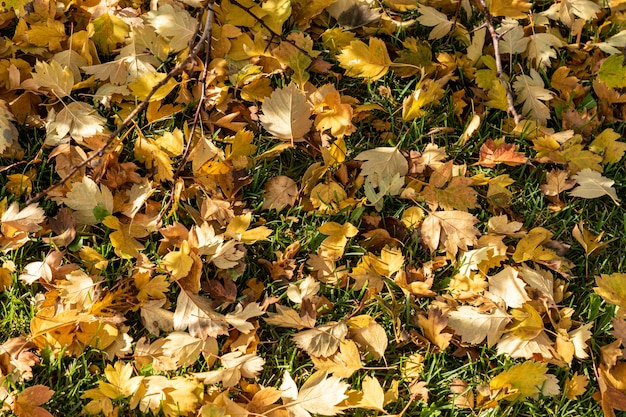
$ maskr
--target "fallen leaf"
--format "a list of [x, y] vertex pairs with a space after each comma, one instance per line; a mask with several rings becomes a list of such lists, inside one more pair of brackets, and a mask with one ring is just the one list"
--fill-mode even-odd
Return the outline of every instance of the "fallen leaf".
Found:
[[576, 197], [580, 197], [589, 199], [601, 197], [607, 195], [619, 206], [619, 201], [616, 191], [613, 187], [614, 181], [605, 177], [600, 173], [587, 168], [572, 176], [572, 177], [579, 185], [570, 192], [569, 194]]
[[287, 206], [293, 206], [297, 199], [299, 193], [297, 183], [287, 176], [278, 176], [268, 180], [264, 187], [264, 198], [265, 198], [262, 209], [266, 210], [271, 209], [278, 211]]
[[292, 83], [281, 89], [274, 90], [270, 97], [265, 99], [261, 108], [262, 112], [259, 118], [263, 127], [272, 135], [282, 140], [292, 142], [302, 141], [304, 137], [309, 131], [313, 122], [310, 120], [311, 112], [310, 106], [307, 102], [305, 94]]

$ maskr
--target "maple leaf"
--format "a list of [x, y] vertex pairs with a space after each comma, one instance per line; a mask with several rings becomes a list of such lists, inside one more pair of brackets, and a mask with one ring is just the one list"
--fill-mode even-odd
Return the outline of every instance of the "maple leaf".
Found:
[[385, 394], [382, 387], [377, 379], [368, 375], [362, 380], [362, 388], [363, 396], [357, 406], [360, 408], [370, 409], [382, 412], [385, 412], [384, 408], [385, 400]]
[[493, 168], [499, 163], [503, 163], [509, 166], [513, 166], [525, 164], [527, 159], [525, 155], [517, 151], [517, 146], [513, 144], [508, 144], [502, 142], [498, 145], [490, 138], [480, 147], [480, 155], [478, 164], [486, 167]]
[[442, 332], [447, 326], [448, 322], [448, 318], [444, 316], [440, 308], [432, 307], [428, 311], [428, 316], [418, 315], [418, 322], [420, 327], [421, 327], [425, 337], [434, 344], [442, 351], [447, 348], [453, 335], [450, 333]]
[[71, 189], [61, 201], [67, 206], [74, 210], [74, 215], [77, 221], [83, 224], [92, 225], [104, 220], [104, 218], [112, 214], [113, 210], [113, 196], [107, 186], [102, 183], [99, 188], [93, 180], [86, 176], [79, 182], [75, 182], [71, 184]]
[[573, 196], [590, 199], [608, 195], [613, 200], [615, 204], [619, 206], [619, 201], [616, 191], [613, 187], [614, 181], [602, 176], [602, 174], [589, 168], [585, 168], [572, 177], [579, 185], [570, 192], [568, 193]]
[[576, 185], [575, 181], [569, 179], [569, 172], [562, 170], [555, 169], [548, 172], [546, 176], [546, 184], [542, 184], [540, 187], [543, 193], [548, 196], [558, 196], [561, 192], [566, 191], [572, 188]]
[[18, 143], [18, 133], [17, 129], [13, 123], [15, 121], [15, 117], [9, 109], [4, 100], [0, 100], [0, 132], [3, 132], [0, 135], [0, 154], [2, 154], [6, 151], [12, 149], [14, 145]]
[[223, 315], [215, 312], [210, 305], [210, 301], [201, 295], [188, 293], [182, 290], [178, 297], [173, 319], [174, 329], [178, 331], [182, 331], [188, 328], [190, 334], [203, 340], [209, 337], [216, 337], [220, 335], [227, 334], [227, 325]]
[[286, 87], [274, 90], [270, 97], [265, 99], [261, 108], [263, 114], [259, 116], [262, 126], [271, 134], [279, 139], [287, 141], [294, 142], [303, 140], [304, 135], [309, 132], [312, 122], [310, 119], [311, 111], [310, 107], [303, 92], [297, 88], [295, 84], [291, 83]]
[[456, 334], [460, 335], [464, 343], [479, 344], [487, 338], [487, 346], [492, 347], [500, 338], [504, 334], [506, 325], [511, 321], [511, 316], [503, 309], [497, 308], [491, 313], [482, 312], [475, 307], [469, 306], [461, 306], [455, 311], [451, 311], [448, 315], [448, 326], [454, 330]]
[[351, 318], [348, 322], [349, 334], [350, 338], [357, 342], [366, 353], [372, 356], [373, 359], [377, 360], [383, 357], [388, 345], [388, 339], [385, 331], [383, 327], [375, 321], [375, 319], [368, 315], [360, 315]]
[[595, 18], [597, 14], [601, 11], [601, 7], [592, 1], [588, 0], [561, 0], [551, 5], [549, 9], [539, 14], [541, 14], [553, 20], [559, 20], [571, 28], [576, 17], [580, 18], [585, 21], [591, 20]]
[[239, 383], [241, 377], [250, 378], [255, 378], [263, 369], [265, 362], [262, 358], [257, 356], [255, 353], [243, 354], [239, 351], [234, 351], [220, 357], [223, 368], [219, 370], [192, 374], [197, 378], [203, 380], [206, 385], [214, 384], [220, 382], [226, 387], [232, 387]]
[[341, 412], [342, 408], [338, 405], [347, 398], [346, 391], [349, 387], [348, 383], [341, 382], [340, 378], [336, 376], [328, 377], [326, 372], [317, 372], [310, 377], [306, 381], [299, 390], [288, 372], [286, 370], [280, 388], [282, 401], [292, 417], [311, 417], [311, 414], [318, 414], [326, 416], [333, 416]]
[[142, 413], [146, 413], [150, 410], [154, 415], [162, 413], [165, 417], [175, 417], [183, 415], [190, 415], [196, 412], [200, 404], [204, 386], [195, 379], [182, 376], [178, 376], [170, 379], [161, 375], [153, 375], [145, 378], [131, 400], [130, 405], [131, 409], [139, 408]]
[[52, 414], [39, 406], [50, 400], [55, 391], [43, 385], [36, 385], [25, 389], [17, 396], [13, 405], [13, 411], [16, 417], [52, 417]]
[[195, 34], [195, 28], [198, 22], [187, 11], [177, 6], [166, 4], [153, 11], [146, 13], [145, 18], [156, 31], [160, 35], [167, 39], [170, 51], [177, 52], [187, 47]]
[[329, 236], [322, 241], [319, 250], [322, 256], [339, 259], [343, 254], [344, 250], [349, 238], [354, 236], [358, 233], [358, 229], [350, 223], [348, 222], [342, 225], [335, 222], [327, 222], [318, 228], [319, 232]]
[[[147, 72], [135, 78], [132, 82], [128, 84], [128, 87], [133, 94], [139, 99], [144, 100], [158, 84], [166, 78], [167, 74], [158, 72]], [[155, 93], [153, 93], [149, 100], [151, 102], [162, 100], [176, 87], [177, 83], [172, 77], [166, 83], [157, 89]]]
[[547, 364], [531, 361], [527, 361], [520, 364], [516, 365], [501, 373], [492, 379], [489, 384], [492, 394], [497, 393], [495, 398], [511, 401], [519, 401], [529, 397], [535, 398], [539, 393], [546, 395], [555, 395], [559, 393], [558, 380], [552, 375], [547, 373]]
[[501, 298], [506, 303], [507, 307], [518, 308], [522, 306], [526, 302], [530, 300], [525, 290], [525, 283], [518, 276], [518, 271], [511, 267], [507, 266], [497, 274], [489, 277], [489, 293]]
[[74, 77], [72, 71], [67, 67], [61, 66], [61, 64], [54, 60], [49, 63], [39, 61], [35, 64], [32, 76], [33, 81], [40, 87], [49, 89], [53, 94], [59, 98], [62, 98], [71, 95], [71, 91], [74, 84]]
[[259, 303], [254, 302], [245, 306], [245, 308], [240, 304], [237, 305], [234, 311], [225, 315], [224, 320], [230, 324], [242, 333], [247, 334], [254, 330], [254, 325], [246, 320], [251, 318], [260, 316], [265, 314], [265, 311], [260, 307]]
[[362, 364], [359, 351], [354, 341], [350, 340], [342, 340], [339, 347], [339, 351], [327, 358], [311, 356], [311, 358], [315, 367], [318, 371], [324, 371], [342, 378], [347, 378], [354, 374], [357, 371], [362, 368]]
[[353, 111], [351, 105], [347, 103], [342, 103], [341, 97], [339, 93], [332, 84], [327, 84], [314, 91], [309, 97], [314, 111], [316, 115], [315, 121], [314, 121], [316, 129], [323, 131], [330, 129], [331, 134], [336, 137], [341, 137], [352, 134], [357, 128], [352, 124]]
[[172, 181], [173, 179], [173, 168], [171, 159], [165, 151], [159, 146], [157, 142], [151, 139], [140, 136], [135, 142], [134, 153], [135, 157], [144, 161], [147, 168], [152, 168], [156, 169], [156, 173], [154, 175], [154, 179], [161, 182], [165, 180]]
[[530, 69], [530, 76], [522, 73], [513, 84], [513, 87], [517, 96], [516, 104], [523, 103], [522, 111], [524, 115], [528, 115], [544, 125], [551, 117], [549, 108], [542, 102], [551, 100], [554, 97], [552, 92], [544, 88], [544, 83], [539, 73], [535, 69]]
[[587, 375], [579, 375], [576, 371], [572, 376], [565, 381], [564, 392], [565, 397], [571, 400], [575, 399], [586, 392], [586, 389], [589, 382]]
[[346, 75], [354, 77], [360, 77], [369, 79], [370, 81], [374, 81], [383, 77], [388, 72], [391, 62], [385, 43], [378, 38], [372, 37], [369, 41], [369, 46], [362, 42], [357, 40], [353, 41], [347, 46], [341, 49], [341, 54], [337, 56], [340, 66], [346, 70]]
[[[531, 62], [533, 62], [536, 68], [544, 68], [550, 65], [552, 59], [556, 58], [557, 54], [555, 48], [560, 48], [564, 46], [564, 43], [554, 35], [550, 33], [535, 33], [529, 36], [529, 41], [526, 53]], [[543, 87], [543, 82], [540, 86]]]
[[431, 252], [436, 250], [440, 245], [444, 246], [449, 256], [455, 257], [459, 249], [468, 250], [468, 246], [473, 246], [477, 240], [477, 236], [481, 233], [473, 225], [479, 221], [474, 216], [466, 212], [454, 210], [455, 211], [436, 211], [431, 213], [424, 219], [420, 228], [420, 235], [423, 242], [427, 245]]
[[125, 364], [118, 360], [113, 367], [109, 363], [104, 371], [107, 382], [103, 381], [98, 381], [98, 388], [87, 390], [80, 398], [90, 398], [95, 401], [103, 396], [110, 400], [114, 400], [128, 397], [135, 393], [139, 387], [144, 377], [142, 376], [131, 377], [133, 370], [132, 364], [129, 363]]
[[265, 199], [263, 204], [262, 209], [274, 209], [278, 211], [287, 206], [292, 206], [296, 201], [299, 193], [297, 183], [287, 176], [278, 176], [270, 179], [264, 186], [264, 195]]
[[302, 331], [297, 333], [292, 336], [297, 345], [312, 356], [321, 357], [329, 357], [337, 352], [341, 341], [346, 337], [348, 330], [346, 324], [342, 322], [337, 323], [331, 322], [324, 325], [319, 326], [312, 329]]
[[579, 242], [585, 251], [585, 255], [588, 257], [592, 255], [598, 255], [603, 249], [607, 247], [609, 243], [616, 239], [612, 239], [606, 242], [600, 242], [605, 232], [602, 232], [596, 236], [586, 229], [582, 220], [578, 224], [574, 226], [572, 233], [573, 237]]
[[140, 226], [136, 225], [121, 223], [117, 217], [113, 216], [108, 216], [101, 222], [106, 226], [116, 231], [112, 232], [109, 236], [110, 241], [118, 254], [134, 257], [138, 256], [140, 251], [146, 248], [134, 238], [138, 237], [145, 237], [148, 233], [148, 231]]
[[444, 95], [443, 87], [447, 81], [447, 78], [443, 78], [438, 80], [433, 80], [428, 78], [424, 78], [417, 84], [415, 92], [408, 96], [403, 100], [402, 109], [402, 117], [405, 122], [409, 122], [426, 114], [426, 106], [432, 103], [438, 102]]
[[[62, 138], [68, 134], [79, 143], [83, 143], [84, 139], [104, 132], [104, 124], [106, 120], [101, 116], [97, 112], [92, 106], [84, 102], [71, 102], [65, 106], [56, 116], [50, 126], [54, 128], [58, 136]], [[49, 115], [54, 116], [53, 111]]]
[[364, 151], [358, 154], [354, 159], [360, 161], [365, 161], [361, 166], [361, 173], [373, 187], [380, 187], [384, 181], [390, 181], [396, 174], [403, 177], [408, 173], [408, 162], [397, 147], [379, 147]]
[[471, 185], [473, 181], [469, 178], [461, 176], [452, 176], [453, 163], [450, 161], [443, 165], [431, 175], [429, 183], [420, 194], [424, 197], [432, 210], [436, 210], [439, 206], [446, 210], [457, 210], [466, 211], [476, 206], [476, 194]]
[[596, 277], [596, 283], [597, 287], [594, 287], [594, 292], [602, 297], [606, 302], [625, 308], [626, 306], [626, 274], [619, 273], [615, 273], [610, 275], [602, 274], [598, 277]]
[[626, 143], [617, 141], [622, 136], [611, 128], [607, 128], [594, 138], [594, 139], [589, 145], [589, 150], [603, 156], [602, 164], [616, 163], [621, 160], [626, 152]]
[[440, 39], [447, 35], [453, 29], [453, 22], [449, 20], [446, 15], [431, 7], [419, 4], [418, 8], [420, 15], [417, 19], [418, 22], [424, 26], [433, 27], [429, 35], [429, 40]]

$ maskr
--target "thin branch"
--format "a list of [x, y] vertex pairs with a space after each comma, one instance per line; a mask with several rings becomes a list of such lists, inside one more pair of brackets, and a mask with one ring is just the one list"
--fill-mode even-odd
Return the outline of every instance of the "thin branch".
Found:
[[230, 0], [230, 2], [245, 11], [249, 15], [255, 19], [261, 26], [269, 32], [272, 36], [285, 41], [289, 43], [312, 60], [317, 59], [309, 53], [309, 52], [298, 45], [295, 41], [288, 39], [284, 39], [281, 34], [277, 33], [271, 28], [260, 18], [256, 15], [247, 7], [242, 4], [236, 0]]
[[510, 85], [504, 75], [502, 68], [502, 63], [499, 48], [499, 42], [501, 35], [497, 33], [493, 24], [493, 18], [486, 4], [485, 0], [479, 0], [480, 7], [486, 19], [486, 26], [488, 29], [493, 43], [497, 75], [503, 84], [506, 92], [508, 107], [508, 111], [512, 116], [516, 124], [519, 124], [521, 117], [517, 112], [514, 106], [514, 95]]
[[[205, 55], [203, 70], [199, 79], [201, 86], [201, 96], [198, 103], [189, 135], [182, 157], [178, 162], [177, 168], [173, 175], [174, 183], [173, 187], [180, 176], [182, 170], [187, 162], [191, 148], [191, 144], [200, 121], [200, 114], [206, 98], [206, 82], [208, 74], [208, 68], [212, 58], [211, 51], [211, 38], [213, 23], [213, 17], [214, 13], [212, 8], [208, 8], [205, 24], [205, 31], [208, 30], [208, 35], [205, 39], [207, 44], [207, 51]], [[174, 191], [172, 191], [167, 203], [161, 210], [159, 216], [158, 221], [160, 221], [163, 216], [169, 209], [173, 205], [175, 197]]]
[[[197, 56], [210, 32], [211, 27], [206, 25], [199, 40], [186, 58], [167, 73], [165, 77], [155, 85], [140, 103], [107, 138], [104, 144], [97, 149], [94, 153], [72, 168], [69, 173], [58, 182], [52, 185], [43, 191], [38, 193], [29, 199], [25, 204], [31, 204], [39, 200], [53, 190], [63, 185], [77, 172], [98, 157], [102, 157], [109, 146], [112, 145], [118, 136], [133, 120], [138, 115], [148, 106], [152, 96], [171, 79], [179, 73]], [[209, 2], [202, 8], [202, 13], [207, 10], [212, 11], [211, 6], [214, 2]], [[195, 35], [199, 32], [201, 26], [199, 23]]]

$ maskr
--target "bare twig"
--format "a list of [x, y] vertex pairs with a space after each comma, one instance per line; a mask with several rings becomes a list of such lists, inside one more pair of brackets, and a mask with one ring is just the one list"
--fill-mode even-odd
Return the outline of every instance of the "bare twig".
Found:
[[510, 85], [504, 75], [502, 68], [502, 63], [499, 48], [499, 42], [501, 35], [497, 33], [493, 24], [493, 17], [490, 12], [486, 3], [485, 0], [479, 0], [481, 10], [485, 16], [486, 22], [485, 24], [489, 31], [493, 43], [497, 75], [503, 84], [507, 95], [508, 111], [512, 116], [516, 124], [519, 124], [521, 117], [517, 112], [514, 106], [514, 95]]
[[[34, 203], [53, 190], [63, 185], [77, 172], [98, 157], [102, 157], [107, 149], [116, 139], [121, 132], [132, 122], [134, 118], [148, 106], [151, 97], [172, 78], [182, 71], [199, 53], [205, 41], [211, 32], [211, 26], [206, 24], [200, 38], [187, 57], [170, 71], [166, 75], [163, 79], [156, 84], [139, 104], [122, 122], [107, 138], [104, 144], [97, 149], [94, 153], [72, 168], [69, 173], [58, 182], [55, 183], [43, 191], [38, 193], [29, 199], [26, 204]], [[213, 2], [211, 1], [204, 6], [202, 12], [208, 11], [212, 15], [212, 7]], [[194, 38], [200, 31], [201, 26], [199, 23]]]
[[[193, 122], [189, 133], [189, 137], [182, 156], [178, 163], [177, 168], [173, 175], [174, 181], [173, 187], [175, 187], [177, 179], [179, 178], [182, 170], [187, 162], [191, 148], [191, 144], [200, 121], [200, 116], [203, 105], [206, 98], [206, 81], [208, 74], [208, 68], [211, 61], [211, 37], [213, 22], [213, 8], [208, 8], [205, 24], [205, 30], [208, 30], [209, 35], [205, 39], [207, 46], [207, 51], [205, 55], [203, 70], [199, 79], [201, 86], [201, 95], [194, 116]], [[174, 192], [172, 192], [165, 207], [161, 209], [158, 220], [158, 222], [174, 203], [175, 196]]]

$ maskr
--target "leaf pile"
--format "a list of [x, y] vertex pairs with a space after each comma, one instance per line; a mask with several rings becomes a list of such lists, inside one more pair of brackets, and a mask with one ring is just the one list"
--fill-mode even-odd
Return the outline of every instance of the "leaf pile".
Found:
[[[48, 352], [52, 357], [94, 355], [93, 386], [81, 393], [84, 414], [115, 416], [132, 412], [171, 416], [329, 416], [361, 409], [401, 415], [417, 400], [426, 406], [438, 381], [423, 380], [425, 355], [450, 355], [470, 361], [486, 350], [509, 360], [507, 367], [469, 380], [453, 377], [444, 381], [452, 406], [480, 411], [527, 399], [562, 395], [571, 400], [593, 392], [606, 416], [626, 408], [623, 344], [626, 335], [624, 274], [598, 272], [594, 293], [617, 308], [612, 331], [615, 341], [599, 348], [596, 376], [574, 371], [591, 362], [590, 347], [596, 324], [582, 315], [570, 289], [581, 286], [581, 259], [569, 259], [567, 241], [518, 207], [528, 172], [544, 173], [536, 193], [553, 215], [596, 199], [607, 208], [621, 205], [619, 178], [611, 178], [624, 158], [625, 73], [621, 54], [626, 42], [626, 26], [621, 5], [605, 9], [589, 0], [547, 2], [385, 1], [222, 0], [218, 2], [176, 1], [148, 4], [124, 0], [71, 2], [17, 0], [2, 3], [0, 55], [0, 153], [5, 174], [0, 203], [0, 291], [33, 293], [29, 332], [0, 344], [0, 405], [17, 416], [52, 415], [42, 407], [59, 395], [41, 384], [23, 388], [42, 366], [37, 353]], [[584, 266], [611, 243], [585, 228], [583, 221], [564, 226], [585, 250]], [[298, 359], [273, 357], [271, 344], [288, 344]], [[452, 127], [441, 125], [440, 113], [449, 113]], [[397, 369], [391, 376], [369, 370]]]

